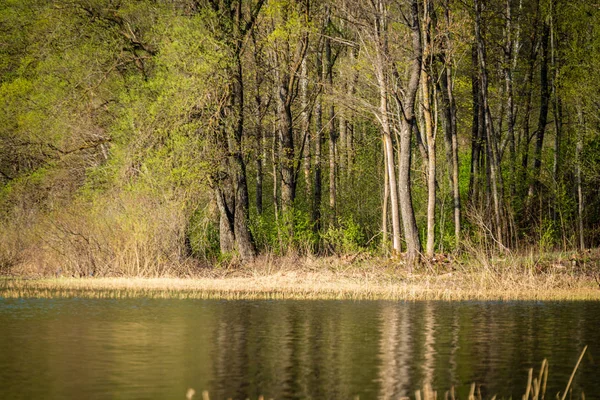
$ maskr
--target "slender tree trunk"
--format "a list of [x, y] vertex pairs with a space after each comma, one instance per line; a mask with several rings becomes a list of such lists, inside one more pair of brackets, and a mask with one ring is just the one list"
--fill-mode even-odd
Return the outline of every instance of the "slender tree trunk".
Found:
[[506, 98], [507, 125], [510, 166], [511, 177], [510, 182], [510, 192], [513, 197], [516, 192], [515, 180], [516, 176], [516, 152], [514, 128], [515, 124], [514, 111], [513, 74], [513, 60], [514, 42], [512, 34], [512, 13], [511, 0], [506, 0], [505, 47], [505, 54], [504, 67]]
[[[330, 226], [335, 226], [337, 217], [336, 214], [337, 202], [336, 179], [336, 171], [337, 165], [336, 161], [337, 141], [335, 110], [333, 99], [333, 58], [331, 48], [331, 41], [328, 36], [325, 39], [325, 74], [327, 91], [330, 96], [329, 103], [329, 109], [327, 127], [329, 139], [329, 196]], [[329, 7], [327, 5], [326, 10], [326, 25], [329, 26], [331, 24]]]
[[258, 215], [262, 215], [263, 211], [263, 191], [265, 156], [266, 151], [265, 146], [265, 140], [263, 126], [263, 118], [266, 111], [263, 103], [263, 99], [261, 91], [263, 81], [263, 77], [260, 71], [258, 52], [256, 49], [256, 42], [255, 45], [255, 100], [257, 112], [257, 119], [255, 131], [256, 162], [255, 189], [256, 191], [255, 204]]
[[[339, 162], [339, 177], [343, 177], [347, 175], [347, 159], [348, 161], [347, 151], [348, 122], [345, 115], [345, 110], [338, 111], [338, 119], [339, 133], [337, 151]], [[339, 189], [342, 190], [342, 188]]]
[[384, 191], [383, 195], [382, 216], [382, 249], [386, 255], [388, 251], [388, 200], [390, 193], [389, 175], [386, 168], [388, 164], [387, 157], [386, 146], [384, 141], [382, 141], [382, 145], [384, 161], [384, 169], [383, 173], [384, 177]]
[[431, 5], [428, 0], [423, 1], [424, 14], [422, 31], [423, 37], [423, 60], [420, 77], [423, 117], [428, 151], [427, 170], [427, 188], [428, 192], [427, 215], [427, 229], [426, 256], [431, 259], [434, 255], [435, 235], [435, 215], [436, 193], [436, 154], [435, 133], [433, 125], [431, 98], [431, 77], [429, 71], [431, 64], [429, 59], [431, 50], [430, 39], [431, 22], [430, 9]]
[[[455, 249], [460, 250], [461, 233], [461, 204], [459, 178], [459, 155], [458, 134], [457, 123], [456, 106], [454, 96], [454, 81], [452, 75], [453, 71], [451, 61], [447, 59], [446, 71], [446, 75], [449, 110], [452, 147], [452, 183], [453, 195], [454, 217], [455, 241]], [[447, 24], [450, 25], [449, 17], [447, 12]]]
[[[454, 228], [455, 240], [455, 248], [457, 251], [460, 247], [461, 233], [461, 204], [459, 180], [459, 172], [458, 143], [456, 119], [456, 106], [453, 91], [452, 66], [448, 56], [447, 52], [444, 56], [445, 60], [444, 72], [441, 76], [440, 83], [440, 95], [443, 105], [443, 112], [444, 120], [446, 156], [449, 170], [448, 172], [450, 187], [452, 191], [453, 199]], [[476, 136], [472, 141], [472, 152], [479, 141]], [[471, 167], [475, 166], [472, 161]], [[474, 112], [475, 116], [479, 113]], [[476, 128], [473, 132], [477, 132]]]
[[235, 121], [235, 128], [232, 152], [235, 166], [234, 178], [235, 207], [234, 216], [234, 232], [237, 250], [243, 260], [250, 260], [254, 258], [256, 254], [254, 242], [249, 227], [249, 200], [246, 173], [246, 167], [244, 159], [242, 155], [242, 141], [244, 125], [244, 93], [242, 65], [240, 54], [238, 53], [235, 58], [236, 66], [236, 70], [234, 74], [233, 95], [233, 109]]
[[303, 163], [302, 161], [305, 184], [306, 199], [310, 199], [312, 195], [311, 168], [311, 146], [310, 123], [310, 116], [308, 100], [308, 81], [307, 60], [305, 56], [302, 61], [300, 83], [300, 91], [302, 111], [302, 134], [304, 146], [303, 151]]
[[531, 201], [534, 195], [539, 193], [540, 187], [540, 178], [542, 159], [543, 144], [546, 127], [549, 108], [550, 93], [548, 75], [549, 53], [549, 37], [550, 29], [549, 24], [544, 23], [543, 27], [542, 42], [542, 60], [540, 72], [540, 110], [537, 130], [536, 131], [536, 144], [534, 156], [533, 176], [529, 187], [528, 194], [529, 204], [533, 204]]
[[[521, 175], [519, 191], [527, 204], [527, 200], [526, 196], [527, 182], [529, 182], [529, 150], [531, 141], [533, 137], [530, 133], [530, 123], [532, 104], [532, 99], [534, 72], [536, 62], [538, 53], [538, 31], [537, 27], [539, 20], [539, 2], [538, 0], [533, 32], [531, 39], [531, 48], [528, 60], [528, 67], [525, 81], [524, 90], [522, 95], [525, 96], [525, 106], [523, 118], [523, 125], [522, 134], [518, 141], [519, 148], [521, 153]], [[527, 220], [529, 217], [526, 203], [525, 206], [525, 219]]]
[[279, 122], [279, 139], [281, 147], [281, 175], [282, 179], [281, 186], [282, 211], [284, 214], [291, 210], [295, 196], [295, 173], [294, 169], [295, 157], [295, 153], [293, 131], [293, 122], [291, 108], [289, 101], [291, 95], [288, 91], [287, 83], [290, 76], [286, 73], [282, 73], [282, 78], [279, 87], [277, 102], [277, 107]]
[[[427, 135], [428, 155], [427, 183], [428, 191], [427, 220], [427, 233], [426, 256], [430, 258], [434, 256], [435, 222], [436, 187], [436, 151], [435, 138], [430, 107], [431, 107], [430, 101], [425, 99], [429, 97], [428, 89], [428, 85], [424, 85], [423, 92], [425, 116], [424, 115]], [[425, 73], [422, 77], [423, 81], [429, 78]]]
[[473, 108], [472, 125], [471, 152], [470, 178], [469, 185], [469, 198], [472, 205], [477, 205], [481, 196], [480, 191], [479, 179], [480, 171], [481, 149], [483, 138], [481, 126], [482, 124], [482, 117], [480, 97], [481, 97], [480, 82], [478, 71], [478, 65], [477, 48], [474, 44], [472, 47], [472, 99]]
[[[314, 232], [319, 232], [321, 229], [321, 213], [322, 191], [322, 145], [323, 141], [322, 126], [322, 95], [320, 92], [316, 101], [315, 112], [315, 130], [314, 139], [315, 143], [314, 164], [314, 177], [312, 209], [312, 223]], [[319, 84], [322, 84], [323, 70], [322, 56], [321, 51], [318, 51], [316, 64], [317, 68], [317, 75]]]
[[580, 125], [577, 135], [576, 154], [576, 171], [577, 191], [578, 213], [578, 232], [579, 246], [581, 250], [585, 249], [583, 216], [584, 208], [584, 201], [582, 188], [581, 165], [581, 154], [583, 150], [583, 137], [582, 130], [584, 133], [587, 129], [587, 126], [581, 105], [580, 103], [578, 112]]
[[390, 190], [390, 199], [392, 226], [392, 245], [393, 253], [397, 254], [401, 251], [400, 234], [400, 215], [398, 197], [398, 189], [395, 170], [394, 155], [391, 124], [389, 118], [388, 92], [387, 71], [387, 30], [386, 11], [382, 1], [377, 1], [377, 14], [374, 27], [377, 34], [378, 45], [376, 51], [377, 58], [375, 68], [375, 72], [378, 84], [379, 94], [379, 112], [378, 117], [382, 127], [385, 156], [385, 168], [388, 175]]
[[[354, 160], [355, 127], [352, 121], [353, 112], [350, 110], [346, 110], [346, 153], [347, 161], [346, 163], [347, 179], [351, 179]], [[359, 74], [357, 70], [354, 70], [353, 76], [348, 88], [347, 93], [348, 97], [355, 95], [357, 82], [358, 84]], [[350, 49], [350, 60], [352, 66], [356, 65], [356, 55], [357, 49], [353, 48]]]
[[336, 158], [337, 148], [337, 142], [334, 119], [335, 120], [334, 106], [330, 104], [329, 111], [329, 118], [328, 127], [329, 135], [329, 196], [330, 226], [335, 226], [337, 219], [337, 184], [336, 180], [337, 172], [336, 174], [337, 166]]
[[256, 134], [257, 145], [256, 174], [256, 199], [255, 204], [258, 214], [262, 216], [263, 210], [263, 178], [264, 174], [263, 170], [264, 160], [263, 156], [264, 150], [263, 148], [264, 144], [264, 136], [261, 124], [259, 123]]
[[[552, 174], [555, 191], [554, 197], [553, 216], [555, 222], [557, 218], [557, 211], [560, 207], [559, 200], [559, 195], [560, 185], [559, 178], [561, 141], [562, 131], [562, 121], [563, 115], [561, 94], [559, 91], [560, 84], [559, 67], [560, 69], [558, 52], [556, 48], [558, 43], [555, 39], [556, 32], [554, 26], [554, 18], [558, 15], [553, 8], [551, 10], [550, 31], [551, 53], [551, 66], [553, 71], [552, 86], [553, 111], [555, 131], [554, 149], [553, 170]], [[563, 229], [563, 241], [565, 241], [565, 234]]]
[[421, 73], [422, 50], [419, 17], [417, 0], [411, 0], [411, 6], [410, 23], [413, 59], [410, 64], [410, 73], [408, 85], [404, 94], [404, 99], [402, 106], [403, 115], [400, 115], [400, 151], [399, 168], [400, 172], [398, 185], [399, 189], [399, 199], [405, 237], [407, 245], [407, 259], [409, 270], [418, 262], [421, 251], [421, 245], [412, 202], [410, 171], [411, 167], [411, 140], [415, 118], [414, 108], [416, 95], [419, 85], [419, 81]]
[[484, 126], [487, 144], [487, 149], [489, 167], [491, 190], [491, 194], [493, 203], [496, 241], [500, 248], [504, 250], [504, 234], [502, 212], [503, 214], [503, 201], [501, 187], [502, 187], [501, 174], [498, 156], [497, 142], [493, 130], [493, 124], [488, 99], [488, 81], [486, 61], [486, 49], [484, 39], [481, 30], [481, 0], [475, 0], [475, 12], [476, 16], [475, 27], [478, 54], [481, 89], [481, 95], [484, 118]]
[[[273, 130], [271, 152], [272, 174], [273, 183], [272, 200], [274, 208], [275, 220], [278, 221], [279, 215], [281, 210], [280, 203], [279, 189], [280, 175], [279, 159], [280, 149], [279, 141], [278, 128], [274, 125]], [[275, 111], [275, 118], [277, 114]]]
[[384, 147], [386, 155], [385, 160], [385, 166], [388, 176], [388, 180], [390, 187], [390, 195], [392, 226], [392, 244], [393, 252], [397, 254], [401, 251], [400, 234], [400, 213], [398, 205], [398, 189], [395, 170], [393, 144], [389, 119], [387, 114], [388, 110], [386, 89], [383, 89], [380, 85], [380, 109], [382, 124]]

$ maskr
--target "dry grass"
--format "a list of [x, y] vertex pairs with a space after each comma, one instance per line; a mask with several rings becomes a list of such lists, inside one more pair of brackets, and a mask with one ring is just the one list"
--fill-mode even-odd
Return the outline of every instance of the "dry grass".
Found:
[[78, 278], [63, 277], [53, 278], [42, 277], [0, 279], [0, 297], [68, 297], [117, 298], [140, 297], [162, 298], [279, 299], [422, 300], [600, 300], [600, 287], [595, 277], [588, 272], [576, 269], [576, 265], [550, 267], [544, 271], [534, 264], [530, 266], [509, 267], [504, 265], [508, 260], [501, 260], [486, 266], [468, 267], [456, 262], [446, 261], [429, 264], [413, 275], [405, 273], [399, 260], [391, 261], [387, 259], [366, 259], [365, 257], [341, 258], [308, 258], [292, 257], [274, 260], [268, 257], [261, 258], [252, 265], [197, 269], [184, 278], [167, 276], [152, 278], [126, 277]]

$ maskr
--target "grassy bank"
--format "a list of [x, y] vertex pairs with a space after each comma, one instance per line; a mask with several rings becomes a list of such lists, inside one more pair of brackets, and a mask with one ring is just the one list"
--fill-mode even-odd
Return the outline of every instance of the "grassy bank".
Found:
[[276, 299], [428, 300], [600, 300], [600, 285], [595, 274], [596, 263], [583, 265], [576, 260], [551, 258], [495, 259], [476, 267], [449, 260], [438, 260], [422, 267], [416, 273], [408, 274], [395, 262], [386, 259], [314, 258], [289, 258], [283, 259], [261, 259], [250, 265], [200, 269], [185, 277], [51, 277], [6, 277], [0, 280], [0, 297], [76, 297], [109, 298], [146, 297], [159, 298]]

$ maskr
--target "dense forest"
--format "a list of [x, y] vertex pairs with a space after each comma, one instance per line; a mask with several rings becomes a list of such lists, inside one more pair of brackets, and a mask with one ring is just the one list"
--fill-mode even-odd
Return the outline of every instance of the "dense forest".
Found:
[[84, 275], [142, 275], [180, 272], [192, 265], [211, 265], [233, 259], [247, 262], [262, 254], [355, 254], [362, 251], [403, 260], [406, 269], [439, 253], [479, 251], [493, 253], [586, 249], [600, 242], [600, 2], [591, 0], [2, 0], [0, 10], [0, 272], [29, 268], [45, 274], [61, 270]]

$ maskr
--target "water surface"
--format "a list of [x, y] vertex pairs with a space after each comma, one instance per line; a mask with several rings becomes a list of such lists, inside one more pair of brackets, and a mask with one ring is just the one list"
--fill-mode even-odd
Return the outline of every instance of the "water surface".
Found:
[[241, 301], [139, 299], [0, 299], [0, 399], [66, 399], [184, 399], [187, 388], [209, 391], [212, 399], [255, 398], [260, 394], [277, 399], [394, 398], [409, 395], [428, 381], [441, 393], [454, 385], [464, 399], [472, 382], [478, 382], [485, 397], [498, 396], [518, 398], [523, 394], [529, 368], [538, 369], [543, 358], [548, 358], [550, 365], [548, 399], [564, 388], [584, 344], [590, 346], [574, 382], [574, 396], [584, 390], [587, 399], [600, 398], [599, 350], [600, 346], [600, 302], [457, 302]]

